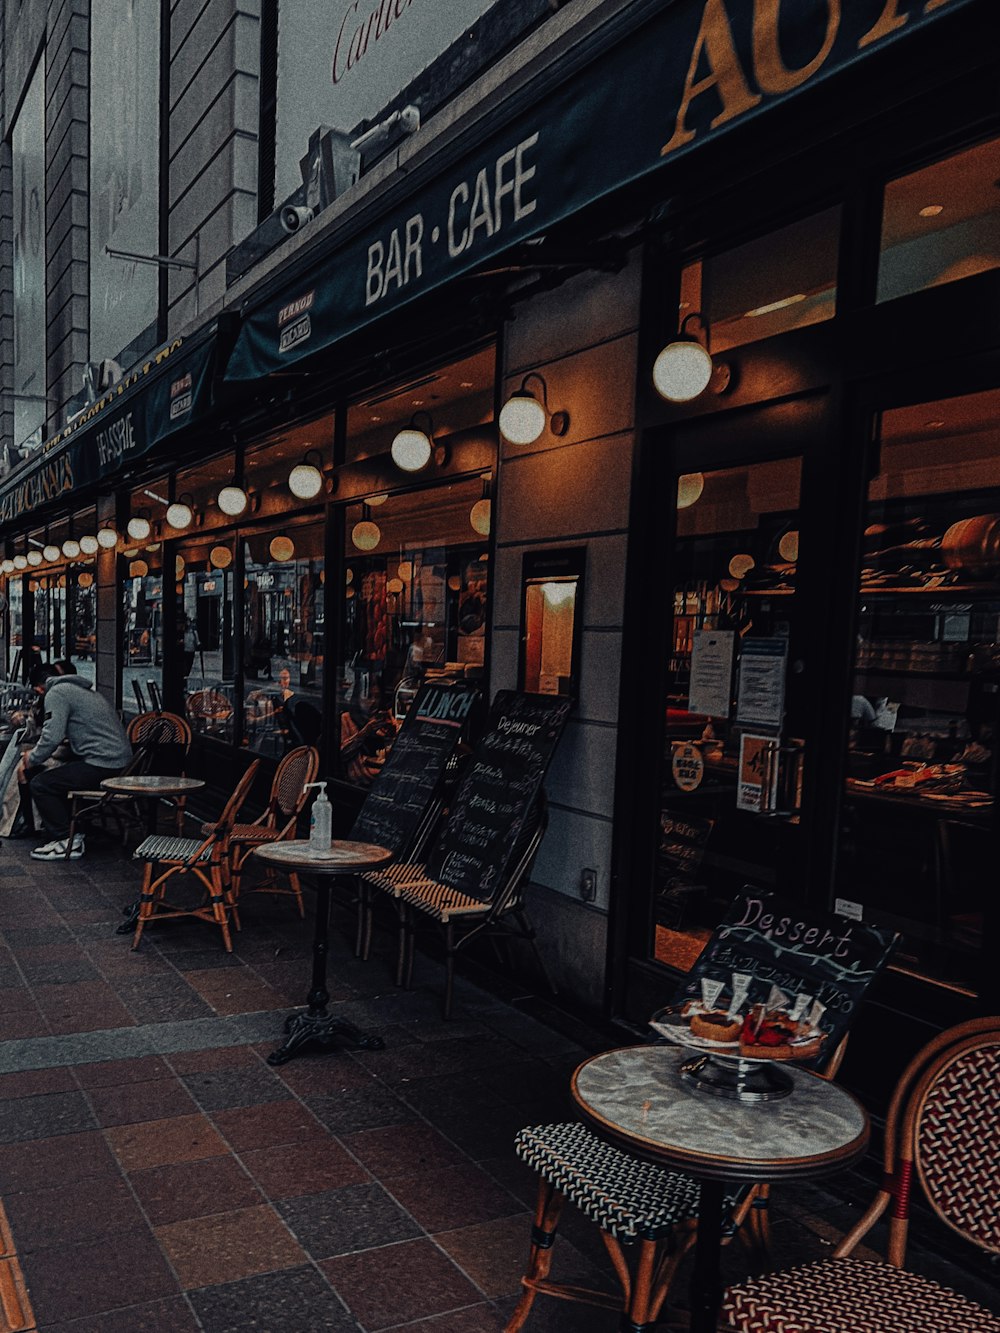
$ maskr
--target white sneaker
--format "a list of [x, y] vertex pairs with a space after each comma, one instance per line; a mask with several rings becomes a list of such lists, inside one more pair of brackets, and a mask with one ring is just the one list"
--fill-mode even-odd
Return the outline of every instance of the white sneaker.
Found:
[[68, 838], [56, 839], [33, 850], [31, 854], [32, 859], [43, 860], [73, 860], [80, 859], [84, 856], [85, 850], [84, 837], [80, 834], [74, 834], [72, 845], [67, 855]]

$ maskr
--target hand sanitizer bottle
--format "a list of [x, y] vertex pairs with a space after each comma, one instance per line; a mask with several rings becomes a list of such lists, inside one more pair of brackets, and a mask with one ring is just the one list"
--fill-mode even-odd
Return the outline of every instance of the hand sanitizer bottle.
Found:
[[319, 793], [312, 806], [310, 825], [309, 843], [310, 851], [314, 852], [329, 853], [332, 845], [332, 806], [326, 794], [327, 781], [306, 784], [306, 789], [319, 788]]

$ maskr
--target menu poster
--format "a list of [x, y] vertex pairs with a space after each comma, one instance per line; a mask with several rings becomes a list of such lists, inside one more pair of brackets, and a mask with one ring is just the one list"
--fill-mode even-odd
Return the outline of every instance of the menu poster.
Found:
[[706, 846], [714, 824], [714, 820], [694, 818], [679, 818], [667, 809], [662, 809], [660, 817], [660, 837], [658, 853], [659, 882], [662, 889], [692, 884], [704, 858]]
[[783, 721], [785, 676], [788, 644], [784, 637], [774, 638], [748, 638], [743, 641], [740, 655], [736, 721], [741, 724], [780, 730]]
[[735, 632], [730, 630], [703, 630], [694, 631], [692, 642], [688, 710], [693, 713], [728, 719], [731, 706], [731, 690]]
[[740, 738], [740, 746], [736, 808], [756, 813], [765, 813], [773, 810], [776, 804], [778, 765], [776, 761], [776, 741], [774, 737], [743, 733]]
[[423, 684], [412, 702], [383, 767], [368, 792], [350, 833], [352, 840], [372, 842], [390, 849], [398, 856], [405, 855], [441, 780], [445, 768], [479, 699], [479, 690], [472, 683], [442, 683]]
[[477, 899], [488, 900], [500, 883], [523, 822], [537, 794], [571, 709], [571, 698], [501, 691], [496, 695], [483, 737], [479, 741], [453, 802], [445, 827], [427, 862], [427, 873], [434, 879]]
[[898, 937], [893, 931], [830, 914], [806, 912], [798, 905], [749, 886], [741, 890], [681, 986], [675, 1000], [700, 999], [702, 977], [724, 983], [718, 1006], [726, 1007], [731, 996], [733, 973], [748, 975], [750, 989], [742, 1010], [745, 1014], [752, 1004], [766, 1002], [773, 986], [777, 986], [792, 1000], [799, 994], [809, 995], [825, 1007], [818, 1024], [828, 1035], [821, 1058], [827, 1059], [854, 1019], [865, 992], [886, 963]]

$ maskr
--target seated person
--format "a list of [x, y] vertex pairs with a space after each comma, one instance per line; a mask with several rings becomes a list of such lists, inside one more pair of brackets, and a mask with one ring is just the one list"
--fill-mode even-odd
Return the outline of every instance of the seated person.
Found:
[[[66, 858], [70, 814], [70, 794], [73, 790], [99, 787], [101, 780], [119, 774], [132, 759], [132, 750], [125, 730], [113, 706], [78, 676], [59, 676], [52, 665], [35, 667], [31, 674], [31, 686], [44, 702], [44, 718], [41, 734], [31, 751], [22, 759], [18, 770], [31, 785], [31, 794], [49, 840], [32, 852], [33, 859], [53, 860]], [[43, 771], [43, 765], [65, 741], [72, 756], [57, 767]], [[67, 859], [78, 859], [84, 855], [84, 836], [76, 834]]]
[[[26, 837], [35, 835], [34, 809], [27, 784], [23, 781], [19, 763], [10, 770], [10, 777], [2, 794], [0, 809], [0, 837]], [[11, 722], [24, 730], [20, 741], [21, 757], [32, 748], [41, 731], [44, 718], [43, 700], [37, 696], [32, 706], [11, 716]], [[58, 676], [76, 676], [76, 667], [68, 660], [56, 660], [51, 666]], [[67, 747], [59, 747], [45, 763], [46, 768], [53, 767], [70, 757]]]

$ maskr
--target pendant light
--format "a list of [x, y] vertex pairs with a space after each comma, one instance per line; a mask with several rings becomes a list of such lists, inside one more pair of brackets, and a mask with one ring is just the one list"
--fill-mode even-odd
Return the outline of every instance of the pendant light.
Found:
[[295, 553], [294, 543], [288, 536], [280, 535], [273, 538], [269, 545], [269, 553], [274, 561], [284, 563], [292, 560]]
[[377, 524], [370, 520], [370, 512], [367, 504], [362, 504], [362, 519], [354, 525], [351, 531], [351, 539], [354, 546], [360, 551], [367, 552], [376, 549], [381, 540], [381, 531]]
[[[498, 420], [500, 432], [509, 443], [517, 445], [530, 445], [539, 439], [547, 426], [557, 438], [565, 435], [569, 426], [569, 413], [564, 411], [550, 413], [547, 395], [547, 383], [539, 372], [531, 372], [523, 378], [520, 388], [511, 394], [501, 410]], [[537, 397], [528, 386], [531, 380], [537, 380], [541, 388], [541, 398]]]
[[23, 553], [17, 553], [13, 558], [13, 562], [17, 570], [22, 571], [28, 567], [28, 563], [26, 555]]
[[[394, 437], [391, 447], [391, 456], [397, 467], [406, 472], [415, 472], [421, 470], [430, 461], [433, 451], [433, 420], [428, 412], [417, 412], [411, 418], [409, 426], [400, 430]], [[429, 427], [425, 432], [418, 424], [418, 419], [426, 419]]]
[[4, 558], [0, 564], [0, 570], [6, 575], [13, 573], [16, 567], [13, 560], [9, 558]]
[[33, 545], [27, 552], [27, 561], [29, 566], [34, 567], [40, 566], [43, 562], [43, 552]]
[[476, 533], [483, 536], [489, 536], [491, 528], [491, 490], [492, 472], [483, 474], [482, 495], [472, 506], [470, 512], [470, 525]]
[[229, 547], [220, 544], [212, 548], [210, 552], [209, 559], [212, 566], [220, 570], [226, 569], [232, 564], [233, 558], [233, 554]]

